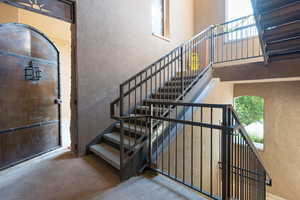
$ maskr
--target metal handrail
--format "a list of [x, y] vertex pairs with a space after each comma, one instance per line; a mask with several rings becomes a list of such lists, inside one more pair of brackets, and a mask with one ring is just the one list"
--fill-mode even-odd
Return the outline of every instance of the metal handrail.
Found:
[[[145, 100], [151, 111], [155, 108], [168, 108], [172, 107], [173, 111], [166, 116], [162, 115], [153, 115], [153, 113], [149, 116], [150, 120], [156, 120], [163, 124], [165, 128], [161, 130], [161, 139], [162, 150], [159, 151], [157, 140], [159, 140], [154, 128], [150, 127], [149, 134], [149, 152], [154, 153], [150, 155], [149, 164], [149, 168], [154, 171], [170, 178], [185, 185], [214, 199], [231, 199], [239, 196], [239, 189], [231, 189], [243, 187], [253, 188], [253, 190], [244, 191], [244, 195], [261, 195], [258, 199], [263, 199], [266, 190], [266, 186], [272, 186], [272, 179], [253, 143], [247, 134], [231, 104], [216, 104], [194, 103], [179, 101]], [[218, 163], [222, 173], [220, 183], [222, 186], [222, 191], [218, 194], [213, 193], [210, 185], [210, 191], [206, 191], [201, 185], [196, 187], [181, 177], [174, 175], [174, 168], [170, 169], [169, 164], [164, 169], [163, 164], [164, 156], [172, 163], [178, 163], [177, 156], [172, 154], [170, 161], [170, 151], [172, 152], [171, 146], [176, 149], [178, 144], [176, 135], [181, 134], [185, 135], [185, 127], [189, 127], [189, 135], [192, 139], [194, 134], [202, 138], [202, 129], [211, 130], [207, 136], [211, 138], [219, 136], [220, 138], [219, 148], [223, 149], [219, 153], [222, 158]], [[222, 124], [215, 124], [212, 120], [216, 114], [220, 117], [220, 113], [222, 117]], [[202, 140], [192, 140], [192, 145], [203, 147]], [[189, 146], [186, 150], [193, 159], [193, 146]], [[210, 180], [207, 184], [212, 184], [212, 172], [207, 172]], [[209, 146], [204, 151], [212, 152], [213, 148]], [[207, 109], [211, 111], [204, 115], [203, 111]], [[203, 169], [202, 161], [199, 167], [194, 169]], [[193, 174], [193, 166], [187, 174]], [[158, 153], [160, 157], [160, 166], [158, 166]], [[219, 112], [213, 112], [213, 110], [222, 110], [222, 114]], [[210, 121], [203, 121], [204, 118], [210, 118]], [[210, 166], [212, 166], [212, 156], [210, 159]], [[200, 119], [192, 116], [198, 116], [200, 113]], [[217, 145], [217, 143], [209, 143], [212, 145]], [[185, 158], [180, 158], [183, 163]], [[183, 141], [180, 145], [186, 145]], [[167, 145], [164, 151], [164, 143]], [[258, 184], [251, 184], [250, 181]], [[183, 115], [179, 114], [182, 110]], [[238, 158], [236, 155], [242, 155]], [[174, 143], [170, 142], [174, 139]], [[184, 146], [180, 148], [186, 149]], [[197, 152], [197, 157], [200, 155]], [[175, 166], [175, 171], [178, 169]], [[156, 138], [154, 141], [153, 136]]]
[[[145, 100], [146, 103], [154, 105], [158, 105], [171, 106], [169, 105], [178, 106], [196, 107], [200, 107], [219, 108], [229, 108], [230, 112], [232, 112], [232, 114], [235, 120], [239, 123], [238, 127], [240, 128], [241, 132], [241, 133], [249, 146], [251, 146], [251, 148], [257, 159], [258, 159], [262, 166], [266, 166], [265, 165], [259, 153], [248, 135], [246, 130], [240, 121], [240, 120], [236, 112], [231, 104], [217, 104], [197, 103], [192, 103], [180, 101], [170, 101], [152, 100]], [[271, 185], [271, 178], [270, 174], [266, 168], [264, 168], [265, 171], [270, 180], [270, 182], [268, 182], [268, 185]], [[160, 119], [171, 120], [167, 118], [166, 118], [150, 116], [151, 117], [155, 119]], [[219, 129], [224, 129], [225, 127], [216, 125], [214, 128]], [[198, 123], [200, 124], [207, 127], [207, 125], [203, 123]], [[180, 120], [178, 121], [182, 122], [184, 121]], [[171, 121], [175, 121], [177, 120], [173, 120]], [[197, 123], [193, 124], [196, 125]], [[231, 128], [233, 127], [228, 127]]]
[[246, 130], [240, 121], [238, 115], [234, 109], [232, 105], [230, 105], [229, 108], [232, 113], [233, 116], [237, 123], [238, 122], [239, 124], [241, 133], [243, 137], [247, 143], [251, 148], [252, 152], [253, 152], [263, 168], [264, 168], [264, 172], [265, 171], [268, 178], [267, 183], [267, 185], [271, 186], [272, 185], [272, 181], [271, 176], [267, 169], [266, 170], [265, 165], [259, 153], [253, 143]]
[[215, 46], [214, 59], [213, 64], [217, 64], [235, 61], [248, 59], [259, 58], [265, 56], [264, 50], [260, 40], [256, 40], [261, 37], [256, 21], [256, 15], [250, 15], [217, 25], [214, 32]]
[[153, 100], [145, 100], [146, 103], [156, 105], [165, 105], [184, 106], [202, 107], [208, 107], [221, 108], [225, 108], [232, 105], [228, 104], [215, 104], [199, 103], [193, 103], [181, 101], [169, 101]]
[[[159, 62], [160, 62], [165, 58], [172, 54], [174, 52], [179, 49], [185, 45], [209, 30], [215, 26], [213, 25], [210, 26], [199, 33], [192, 38], [185, 42], [180, 45], [172, 50], [168, 53], [163, 56], [151, 64], [147, 67], [142, 70], [136, 74], [132, 76], [125, 81], [120, 84], [121, 85], [123, 85], [133, 80], [137, 77], [144, 73], [148, 70], [154, 65]], [[111, 103], [115, 103], [119, 101], [120, 99], [119, 97], [112, 101], [114, 102]], [[162, 68], [160, 71], [163, 70]]]
[[[168, 67], [168, 66], [177, 61], [181, 61], [183, 60], [183, 56], [188, 52], [193, 50], [205, 39], [211, 39], [214, 26], [215, 25], [212, 25], [207, 28], [199, 33], [189, 40], [183, 43], [150, 65], [120, 84], [120, 87], [124, 87], [127, 84], [136, 79], [144, 74], [149, 70], [150, 70], [159, 63], [163, 61], [170, 56], [177, 52], [182, 52], [179, 54], [171, 60], [164, 64], [161, 68], [157, 69], [154, 69], [153, 73], [152, 73], [143, 79], [132, 88], [131, 88], [127, 91], [123, 93], [123, 97], [127, 96], [129, 94], [137, 88], [140, 87], [146, 82], [153, 77], [160, 73]], [[112, 101], [110, 105], [111, 113], [111, 118], [116, 119], [118, 119], [118, 116], [115, 116], [115, 105], [119, 104], [120, 102], [121, 97], [119, 97]], [[198, 41], [195, 42], [195, 40], [203, 35], [203, 38]], [[209, 38], [207, 38], [208, 33], [211, 33], [210, 34]], [[199, 73], [203, 74], [203, 71], [199, 71]], [[189, 84], [193, 86], [194, 83]], [[211, 65], [210, 65], [206, 67], [211, 67]], [[182, 91], [183, 93], [187, 91]]]
[[225, 31], [221, 33], [217, 34], [214, 35], [216, 36], [220, 36], [228, 34], [235, 32], [240, 31], [244, 29], [250, 28], [256, 26], [256, 25], [254, 22], [253, 24], [242, 26], [229, 31]]
[[215, 26], [220, 26], [232, 23], [234, 22], [243, 20], [249, 18], [253, 17], [255, 15], [250, 15], [242, 17], [241, 17], [233, 20], [218, 24]]
[[[183, 53], [187, 53], [185, 52], [189, 51], [197, 46], [197, 43], [192, 46], [190, 46], [186, 49], [185, 47], [194, 41], [202, 35], [210, 31], [214, 34], [210, 36], [211, 41], [212, 39], [213, 41], [213, 37], [216, 38], [225, 35], [240, 31], [244, 29], [248, 29], [253, 27], [257, 25], [256, 24], [255, 22], [248, 25], [239, 26], [229, 31], [224, 31], [220, 33], [216, 33], [219, 28], [220, 27], [224, 27], [229, 25], [230, 24], [248, 19], [252, 17], [256, 19], [257, 16], [252, 15], [248, 15], [248, 16], [241, 17], [233, 20], [218, 24], [212, 25], [207, 28], [196, 35], [190, 39], [181, 44], [177, 47], [172, 50], [139, 72], [132, 76], [128, 79], [120, 84], [120, 86], [123, 86], [134, 80], [138, 77], [145, 73], [158, 63], [161, 62], [168, 57], [181, 49], [183, 49]], [[181, 59], [180, 56], [182, 55], [178, 55], [166, 64], [161, 68], [156, 71], [150, 76], [146, 78], [141, 82], [136, 85], [136, 87], [138, 87], [150, 79], [154, 76], [162, 71], [167, 67], [174, 62]], [[111, 118], [116, 119], [115, 113], [114, 106], [120, 102], [120, 97], [117, 98], [111, 102]], [[217, 53], [213, 50], [211, 55], [211, 60], [212, 60], [211, 64], [217, 63], [221, 63], [214, 60], [215, 55], [213, 55]], [[235, 60], [237, 60], [250, 58], [262, 56], [260, 55], [251, 56], [244, 58], [239, 58]], [[125, 96], [134, 90], [136, 88], [131, 88], [131, 90], [124, 93], [124, 97]], [[228, 62], [225, 60], [223, 60], [223, 62]], [[197, 41], [198, 43], [202, 41]], [[262, 49], [264, 53], [264, 49], [262, 48]]]
[[[120, 84], [120, 96], [110, 104], [111, 114], [111, 118], [120, 121], [120, 162], [121, 170], [126, 162], [137, 152], [136, 148], [143, 146], [147, 142], [143, 139], [147, 136], [151, 144], [151, 135], [153, 124], [151, 120], [149, 130], [146, 124], [145, 133], [142, 140], [136, 140], [130, 147], [130, 151], [125, 151], [124, 138], [124, 122], [133, 121], [135, 127], [139, 125], [136, 121], [144, 118], [147, 124], [149, 119], [168, 122], [214, 129], [219, 130], [225, 133], [239, 131], [241, 136], [244, 140], [257, 160], [260, 164], [265, 172], [267, 177], [266, 184], [271, 186], [271, 177], [266, 169], [259, 154], [244, 128], [239, 120], [237, 115], [231, 105], [221, 104], [202, 104], [188, 103], [181, 101], [194, 85], [206, 74], [213, 64], [218, 63], [218, 57], [215, 61], [218, 49], [217, 38], [236, 32], [246, 30], [255, 26], [255, 22], [250, 21], [249, 25], [242, 24], [230, 31], [226, 31], [220, 27], [241, 21], [253, 17], [251, 15], [217, 25], [212, 25], [195, 36], [177, 47], [147, 67]], [[221, 125], [198, 122], [190, 122], [180, 119], [170, 119], [171, 108], [175, 108], [178, 106], [183, 106], [199, 108], [206, 107], [210, 109], [222, 109], [226, 115], [231, 115], [237, 124], [230, 124], [230, 120]], [[159, 80], [158, 87], [152, 88], [153, 79], [155, 78], [155, 85], [157, 82], [156, 78], [167, 71], [172, 70], [175, 64], [175, 70], [171, 72], [171, 76], [167, 75], [167, 82], [175, 78], [181, 84], [176, 85], [176, 96], [175, 100], [167, 99], [166, 101], [158, 100], [150, 100], [149, 98], [159, 90], [166, 82]], [[190, 74], [191, 69], [187, 69], [190, 64], [190, 57], [194, 52], [199, 53], [199, 46], [205, 43], [205, 50], [208, 60], [203, 68], [195, 70]], [[161, 105], [165, 106], [169, 106], [169, 110], [163, 110], [160, 116], [153, 116], [152, 106], [150, 109], [151, 114], [147, 114], [130, 116], [133, 110], [142, 103], [146, 103], [146, 105], [157, 106]], [[115, 108], [119, 103], [119, 116], [116, 115]], [[192, 75], [192, 80], [187, 82], [185, 78], [190, 76]], [[149, 91], [146, 85], [151, 83], [151, 88]], [[247, 59], [251, 56], [247, 56], [238, 59]], [[125, 111], [125, 102], [128, 107]], [[221, 60], [226, 63], [229, 60]], [[132, 98], [134, 95], [134, 105]], [[219, 29], [223, 32], [218, 33]], [[255, 57], [262, 56], [260, 54]]]

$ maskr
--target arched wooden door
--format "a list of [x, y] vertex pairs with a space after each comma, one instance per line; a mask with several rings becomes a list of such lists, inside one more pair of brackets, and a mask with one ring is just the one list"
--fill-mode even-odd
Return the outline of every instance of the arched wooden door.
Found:
[[38, 155], [54, 149], [60, 146], [60, 102], [59, 79], [59, 53], [55, 46], [44, 35], [33, 28], [22, 24], [11, 23], [0, 25], [0, 170]]

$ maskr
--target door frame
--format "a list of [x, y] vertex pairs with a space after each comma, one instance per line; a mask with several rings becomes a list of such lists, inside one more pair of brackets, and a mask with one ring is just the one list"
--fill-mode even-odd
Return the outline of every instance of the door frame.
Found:
[[[70, 129], [71, 146], [71, 150], [78, 156], [79, 156], [78, 147], [79, 136], [78, 135], [78, 103], [77, 105], [78, 99], [78, 75], [77, 52], [77, 0], [63, 0], [63, 1], [72, 3], [74, 5], [73, 10], [73, 22], [68, 22], [71, 23], [71, 101], [70, 106], [71, 110]], [[0, 3], [4, 3], [9, 5], [15, 7], [31, 11], [40, 14], [48, 16], [47, 14], [36, 9], [29, 9], [25, 7], [21, 7], [14, 4], [8, 3], [8, 2], [4, 0], [0, 0]], [[59, 86], [59, 93], [60, 95], [61, 82], [61, 78], [59, 74], [58, 78]], [[60, 134], [60, 138], [59, 142], [61, 148], [61, 123], [60, 121], [59, 130]], [[60, 67], [58, 62], [58, 71], [60, 75]], [[61, 106], [59, 106], [59, 113], [61, 113]], [[58, 56], [60, 56], [59, 51], [57, 48], [58, 54]], [[53, 42], [46, 36], [51, 43]], [[44, 154], [45, 152], [38, 155], [37, 156]], [[45, 36], [44, 34], [39, 31], [38, 32], [44, 35]], [[56, 18], [58, 17], [51, 16], [49, 17], [53, 17]], [[61, 20], [66, 21], [65, 20], [57, 18]], [[31, 159], [30, 157], [26, 160]], [[59, 118], [61, 117], [60, 115]]]

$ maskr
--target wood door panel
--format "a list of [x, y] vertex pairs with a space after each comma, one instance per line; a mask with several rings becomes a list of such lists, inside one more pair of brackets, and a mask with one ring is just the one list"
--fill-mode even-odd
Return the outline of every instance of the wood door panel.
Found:
[[33, 57], [37, 59], [42, 59], [46, 61], [56, 63], [58, 59], [58, 54], [55, 48], [53, 48], [52, 43], [42, 35], [35, 32], [29, 28], [25, 29], [21, 27], [15, 26], [6, 26], [2, 29], [0, 25], [0, 50], [14, 54], [16, 54], [20, 56]]
[[25, 80], [25, 68], [30, 64], [28, 60], [20, 59], [13, 56], [0, 56], [0, 113], [7, 113], [4, 115], [0, 115], [0, 124], [1, 130], [6, 129], [23, 126], [42, 121], [54, 120], [58, 118], [57, 107], [54, 102], [58, 95], [57, 82], [57, 67], [41, 63], [37, 63], [42, 72], [41, 74], [42, 78], [38, 81], [31, 81]]
[[9, 134], [0, 134], [0, 169], [13, 163], [19, 162], [38, 154], [48, 151], [58, 146], [59, 140], [58, 123], [32, 128], [16, 131], [12, 134], [8, 133]]
[[7, 167], [20, 162], [57, 147], [60, 145], [60, 105], [55, 103], [55, 99], [60, 98], [59, 83], [59, 55], [58, 51], [52, 42], [41, 33], [33, 28], [26, 25], [13, 23], [9, 24], [0, 25], [0, 169]]

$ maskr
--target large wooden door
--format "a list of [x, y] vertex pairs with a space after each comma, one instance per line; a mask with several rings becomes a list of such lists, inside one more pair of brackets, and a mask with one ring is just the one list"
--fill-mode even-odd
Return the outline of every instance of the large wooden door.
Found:
[[38, 155], [54, 149], [60, 146], [60, 102], [59, 79], [59, 53], [55, 46], [42, 34], [36, 30], [26, 25], [13, 23], [9, 24], [0, 25], [0, 170]]

